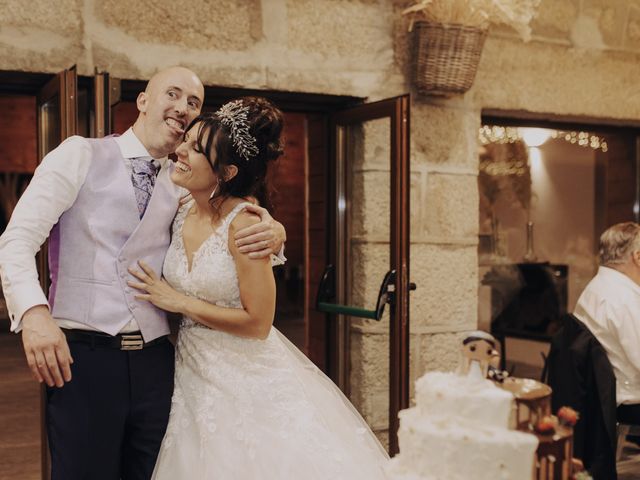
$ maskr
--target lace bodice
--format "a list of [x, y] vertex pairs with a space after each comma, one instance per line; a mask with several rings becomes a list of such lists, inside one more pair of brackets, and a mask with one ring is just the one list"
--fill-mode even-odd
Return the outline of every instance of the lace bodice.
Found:
[[[240, 294], [235, 264], [234, 260], [228, 248], [228, 240], [229, 226], [238, 213], [249, 203], [243, 202], [237, 205], [222, 221], [211, 236], [206, 239], [193, 255], [191, 269], [189, 269], [182, 232], [184, 222], [187, 215], [194, 202], [192, 199], [180, 208], [173, 223], [172, 231], [173, 239], [166, 255], [163, 270], [164, 277], [172, 287], [181, 292], [220, 306], [237, 308], [241, 307]], [[186, 317], [183, 322], [187, 324], [194, 323]]]

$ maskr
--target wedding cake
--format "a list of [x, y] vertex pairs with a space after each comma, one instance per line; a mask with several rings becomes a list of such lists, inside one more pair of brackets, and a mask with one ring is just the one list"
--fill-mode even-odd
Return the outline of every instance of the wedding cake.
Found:
[[389, 474], [393, 480], [511, 480], [527, 480], [533, 478], [534, 456], [538, 443], [536, 435], [508, 429], [514, 402], [513, 394], [498, 387], [491, 381], [484, 378], [439, 372], [429, 372], [416, 382], [416, 406], [400, 412], [399, 447], [401, 452], [393, 458], [389, 465]]

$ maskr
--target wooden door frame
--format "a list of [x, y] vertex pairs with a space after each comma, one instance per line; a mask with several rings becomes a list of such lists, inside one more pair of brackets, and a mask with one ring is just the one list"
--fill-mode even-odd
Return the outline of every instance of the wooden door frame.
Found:
[[[397, 433], [399, 425], [398, 412], [409, 407], [409, 301], [410, 279], [409, 275], [410, 229], [410, 95], [403, 95], [367, 104], [361, 104], [336, 113], [332, 118], [332, 132], [335, 136], [332, 143], [335, 149], [333, 159], [342, 158], [334, 167], [338, 174], [344, 177], [349, 166], [347, 153], [338, 151], [341, 146], [344, 151], [348, 148], [349, 141], [340, 138], [341, 132], [348, 133], [347, 127], [378, 119], [388, 118], [390, 122], [390, 198], [390, 230], [389, 269], [396, 271], [393, 294], [395, 299], [392, 305], [389, 339], [389, 453], [394, 456], [399, 450]], [[348, 339], [349, 334], [347, 321], [335, 334], [345, 338], [345, 351], [349, 349]], [[336, 230], [340, 231], [340, 224], [346, 219], [336, 219]], [[335, 252], [336, 260], [340, 256], [339, 252]], [[338, 195], [334, 194], [332, 198], [337, 199]], [[341, 262], [337, 260], [338, 270]]]
[[[54, 75], [45, 85], [40, 88], [36, 97], [37, 123], [38, 162], [40, 163], [47, 153], [43, 144], [44, 132], [44, 121], [41, 108], [45, 103], [55, 97], [59, 97], [59, 104], [60, 136], [58, 145], [68, 137], [77, 133], [78, 123], [77, 95], [78, 89], [78, 82], [76, 68], [74, 67]], [[44, 384], [41, 388], [41, 406], [40, 410], [41, 422], [41, 475], [44, 480], [50, 478], [49, 455], [47, 444], [46, 421], [46, 392]], [[45, 241], [39, 253], [37, 262], [41, 287], [46, 296], [49, 290], [48, 241]]]
[[94, 131], [94, 135], [97, 139], [112, 134], [111, 85], [109, 73], [96, 71], [93, 81], [93, 89]]

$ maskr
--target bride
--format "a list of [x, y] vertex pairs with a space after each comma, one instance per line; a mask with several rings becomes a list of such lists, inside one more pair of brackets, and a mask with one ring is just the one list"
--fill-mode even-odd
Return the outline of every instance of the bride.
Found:
[[269, 259], [255, 260], [239, 252], [233, 240], [235, 231], [258, 222], [258, 217], [243, 210], [252, 197], [264, 205], [268, 201], [266, 179], [268, 165], [282, 154], [281, 137], [283, 121], [281, 112], [264, 98], [248, 97], [226, 103], [218, 112], [199, 115], [188, 128], [183, 142], [176, 152], [178, 158], [171, 180], [190, 191], [192, 199], [179, 210], [173, 225], [173, 239], [165, 260], [162, 279], [141, 261], [141, 271], [132, 271], [138, 281], [129, 284], [141, 291], [139, 297], [165, 310], [183, 315], [176, 348], [176, 372], [170, 419], [153, 475], [154, 480], [301, 479], [384, 480], [383, 467], [389, 457], [359, 414], [332, 382], [272, 326], [275, 308], [275, 284]]

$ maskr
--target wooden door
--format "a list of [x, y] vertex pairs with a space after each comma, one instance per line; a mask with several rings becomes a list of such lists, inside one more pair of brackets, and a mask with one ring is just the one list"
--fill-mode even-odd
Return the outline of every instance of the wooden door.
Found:
[[[386, 270], [396, 270], [393, 286], [395, 301], [390, 307], [389, 334], [388, 434], [390, 454], [398, 452], [397, 438], [398, 411], [409, 406], [409, 219], [410, 211], [409, 126], [409, 95], [349, 108], [334, 115], [332, 121], [334, 140], [333, 168], [335, 173], [334, 193], [332, 203], [335, 221], [333, 227], [334, 248], [332, 252], [337, 270], [336, 283], [339, 303], [348, 304], [354, 299], [353, 291], [364, 290], [358, 285], [372, 282], [369, 278], [358, 277], [354, 272], [356, 250], [353, 246], [359, 242], [377, 246], [388, 244], [388, 260], [385, 265], [380, 265], [374, 282], [381, 282]], [[350, 357], [351, 319], [340, 314], [336, 319], [335, 337], [337, 374], [334, 379], [350, 398], [349, 371], [359, 359]], [[372, 175], [388, 183], [386, 189], [377, 188], [373, 194], [364, 191], [371, 186]], [[370, 304], [375, 302], [376, 298], [359, 298]], [[359, 322], [356, 329], [368, 327]], [[363, 198], [367, 206], [359, 205]]]
[[[75, 67], [58, 73], [41, 89], [37, 96], [37, 137], [39, 162], [43, 159], [45, 155], [58, 146], [64, 139], [77, 133], [78, 123], [77, 88], [77, 75]], [[41, 440], [42, 478], [47, 480], [50, 476], [44, 412], [45, 408], [45, 390], [43, 385], [41, 392]], [[49, 279], [48, 257], [47, 252], [48, 244], [46, 241], [37, 257], [38, 272], [43, 291], [48, 295]]]
[[108, 73], [104, 72], [100, 73], [96, 73], [93, 80], [93, 100], [94, 122], [94, 130], [96, 138], [101, 138], [112, 133], [111, 93], [113, 84]]

